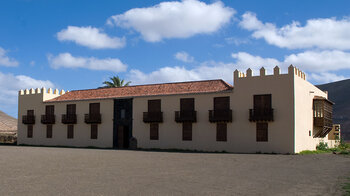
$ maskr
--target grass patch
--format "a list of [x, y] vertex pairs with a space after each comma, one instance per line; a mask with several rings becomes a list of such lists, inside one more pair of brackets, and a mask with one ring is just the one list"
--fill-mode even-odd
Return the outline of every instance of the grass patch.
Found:
[[334, 148], [328, 148], [328, 147], [325, 143], [321, 142], [319, 143], [321, 144], [317, 145], [316, 150], [310, 151], [312, 150], [305, 150], [298, 153], [298, 154], [302, 155], [313, 154], [317, 154], [330, 153], [348, 155], [350, 154], [350, 144], [342, 142], [336, 147]]

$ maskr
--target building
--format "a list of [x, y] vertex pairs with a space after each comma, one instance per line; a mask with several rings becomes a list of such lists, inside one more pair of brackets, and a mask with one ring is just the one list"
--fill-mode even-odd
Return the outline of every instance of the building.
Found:
[[307, 81], [304, 73], [295, 67], [291, 65], [286, 74], [281, 74], [279, 67], [275, 67], [272, 75], [267, 75], [264, 68], [260, 68], [260, 75], [254, 77], [250, 68], [245, 74], [237, 70], [234, 73], [234, 87], [221, 80], [214, 80], [132, 86], [116, 88], [104, 88], [66, 92], [51, 89], [21, 90], [19, 94], [18, 133], [18, 144], [54, 146], [71, 146], [84, 147], [91, 146], [105, 148], [128, 148], [130, 144], [130, 139], [136, 140], [139, 148], [180, 149], [211, 151], [222, 151], [244, 153], [295, 153], [305, 150], [314, 150], [320, 141], [330, 143], [328, 135], [332, 128], [332, 103], [327, 98], [327, 92], [323, 92]]

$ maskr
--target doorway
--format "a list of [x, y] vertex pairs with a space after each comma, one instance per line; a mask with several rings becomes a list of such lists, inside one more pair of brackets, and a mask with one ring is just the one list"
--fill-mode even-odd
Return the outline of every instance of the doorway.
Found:
[[132, 99], [115, 99], [114, 102], [114, 114], [113, 135], [113, 147], [116, 148], [121, 149], [125, 149], [129, 148], [129, 141], [132, 136]]

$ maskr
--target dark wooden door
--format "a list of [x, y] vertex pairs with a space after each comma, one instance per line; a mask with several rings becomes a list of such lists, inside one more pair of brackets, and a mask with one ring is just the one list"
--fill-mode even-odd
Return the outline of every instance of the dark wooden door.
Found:
[[182, 98], [184, 99], [180, 99], [180, 110], [183, 111], [194, 111], [194, 98]]
[[124, 127], [123, 125], [119, 125], [118, 128], [117, 134], [118, 134], [117, 136], [118, 140], [117, 142], [118, 146], [116, 147], [121, 148], [123, 148], [124, 144]]
[[148, 112], [160, 112], [161, 110], [161, 100], [159, 99], [157, 100], [148, 100]]
[[230, 98], [228, 97], [215, 97], [214, 100], [214, 110], [229, 110], [230, 108]]
[[68, 115], [72, 115], [76, 114], [76, 104], [68, 104], [67, 107], [67, 113]]
[[54, 105], [47, 105], [45, 109], [45, 114], [48, 115], [54, 115]]
[[100, 103], [90, 103], [89, 112], [91, 114], [99, 114], [100, 112]]
[[254, 109], [270, 109], [272, 107], [271, 102], [271, 94], [267, 94], [265, 95], [254, 95]]
[[116, 148], [128, 148], [129, 144], [129, 141], [132, 136], [132, 99], [116, 99], [114, 100], [114, 104], [113, 135], [113, 147]]

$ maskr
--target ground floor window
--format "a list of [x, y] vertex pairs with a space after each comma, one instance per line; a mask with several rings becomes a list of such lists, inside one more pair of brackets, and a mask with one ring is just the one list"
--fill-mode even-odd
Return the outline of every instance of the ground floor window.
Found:
[[32, 138], [33, 136], [33, 125], [28, 125], [27, 128], [27, 138]]
[[217, 123], [216, 141], [227, 141], [227, 123]]
[[72, 139], [74, 136], [74, 125], [68, 125], [67, 128], [67, 137], [68, 139]]
[[46, 130], [46, 138], [52, 138], [52, 127], [54, 127], [50, 124], [51, 125], [47, 125]]
[[183, 135], [182, 139], [185, 141], [191, 141], [192, 139], [192, 123], [190, 122], [183, 122]]
[[151, 123], [150, 126], [150, 140], [158, 140], [159, 138], [159, 124], [157, 123]]
[[98, 135], [98, 125], [96, 124], [92, 124], [91, 127], [91, 139], [97, 139]]
[[268, 140], [268, 123], [256, 123], [256, 141], [259, 142], [267, 142]]

